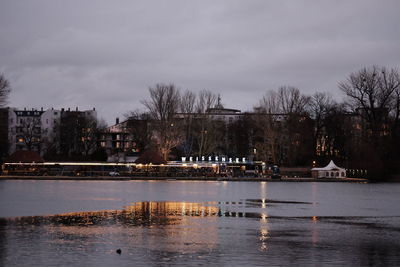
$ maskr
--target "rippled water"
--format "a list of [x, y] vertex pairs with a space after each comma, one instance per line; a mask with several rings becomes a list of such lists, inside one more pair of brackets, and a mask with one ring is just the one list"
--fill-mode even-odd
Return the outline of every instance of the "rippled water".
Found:
[[277, 265], [339, 265], [380, 265], [393, 266], [400, 265], [400, 209], [397, 205], [399, 199], [400, 185], [396, 184], [294, 183], [238, 182], [122, 181], [0, 181], [0, 266], [122, 266], [143, 265], [148, 266], [183, 265], [254, 266]]

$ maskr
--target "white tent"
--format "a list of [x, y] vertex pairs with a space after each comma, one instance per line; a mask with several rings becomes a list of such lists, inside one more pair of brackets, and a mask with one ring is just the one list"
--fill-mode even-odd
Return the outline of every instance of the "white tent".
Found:
[[326, 166], [322, 168], [313, 168], [311, 169], [312, 177], [315, 178], [345, 178], [346, 176], [346, 170], [343, 168], [338, 167], [335, 163], [331, 160], [329, 164]]

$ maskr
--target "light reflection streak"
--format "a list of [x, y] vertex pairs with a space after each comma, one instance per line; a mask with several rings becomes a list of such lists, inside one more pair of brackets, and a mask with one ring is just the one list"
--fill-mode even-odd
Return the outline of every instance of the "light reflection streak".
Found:
[[262, 200], [262, 203], [261, 208], [266, 208], [266, 201], [264, 197]]
[[263, 203], [265, 203], [265, 199], [267, 199], [267, 183], [265, 182], [261, 182], [260, 191], [260, 196], [262, 200], [263, 198]]
[[315, 206], [317, 205], [317, 200], [316, 202], [317, 197], [318, 187], [318, 183], [314, 182], [314, 184], [313, 182], [311, 186], [312, 190], [312, 205]]
[[262, 251], [267, 251], [268, 249], [268, 242], [267, 242], [270, 237], [269, 234], [268, 215], [267, 213], [261, 213], [260, 226], [260, 235], [259, 239], [261, 242], [261, 244], [259, 250]]
[[317, 223], [318, 222], [318, 218], [317, 216], [313, 216], [311, 217], [312, 223], [312, 227], [311, 231], [312, 237], [312, 242], [313, 246], [316, 246], [318, 244], [319, 238], [319, 231]]

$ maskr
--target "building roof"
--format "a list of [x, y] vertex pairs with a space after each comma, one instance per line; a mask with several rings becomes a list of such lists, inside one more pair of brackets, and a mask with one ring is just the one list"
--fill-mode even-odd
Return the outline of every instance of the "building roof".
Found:
[[15, 109], [14, 111], [18, 117], [19, 116], [27, 117], [30, 116], [35, 117], [39, 117], [45, 112], [42, 110], [17, 110]]
[[10, 155], [5, 161], [5, 162], [12, 163], [20, 163], [44, 162], [43, 158], [36, 152], [34, 151], [23, 150], [19, 150]]

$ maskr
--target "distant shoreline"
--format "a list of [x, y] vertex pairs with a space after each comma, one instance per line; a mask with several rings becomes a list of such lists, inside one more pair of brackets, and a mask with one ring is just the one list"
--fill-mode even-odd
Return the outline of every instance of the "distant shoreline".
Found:
[[265, 182], [333, 182], [368, 183], [369, 181], [368, 179], [360, 178], [319, 178], [297, 177], [296, 178], [290, 177], [286, 177], [279, 179], [275, 179], [259, 177], [123, 177], [99, 176], [95, 177], [69, 176], [15, 176], [3, 175], [5, 176], [0, 176], [0, 180], [62, 180], [85, 181], [149, 181], [153, 180], [162, 181], [242, 181]]

